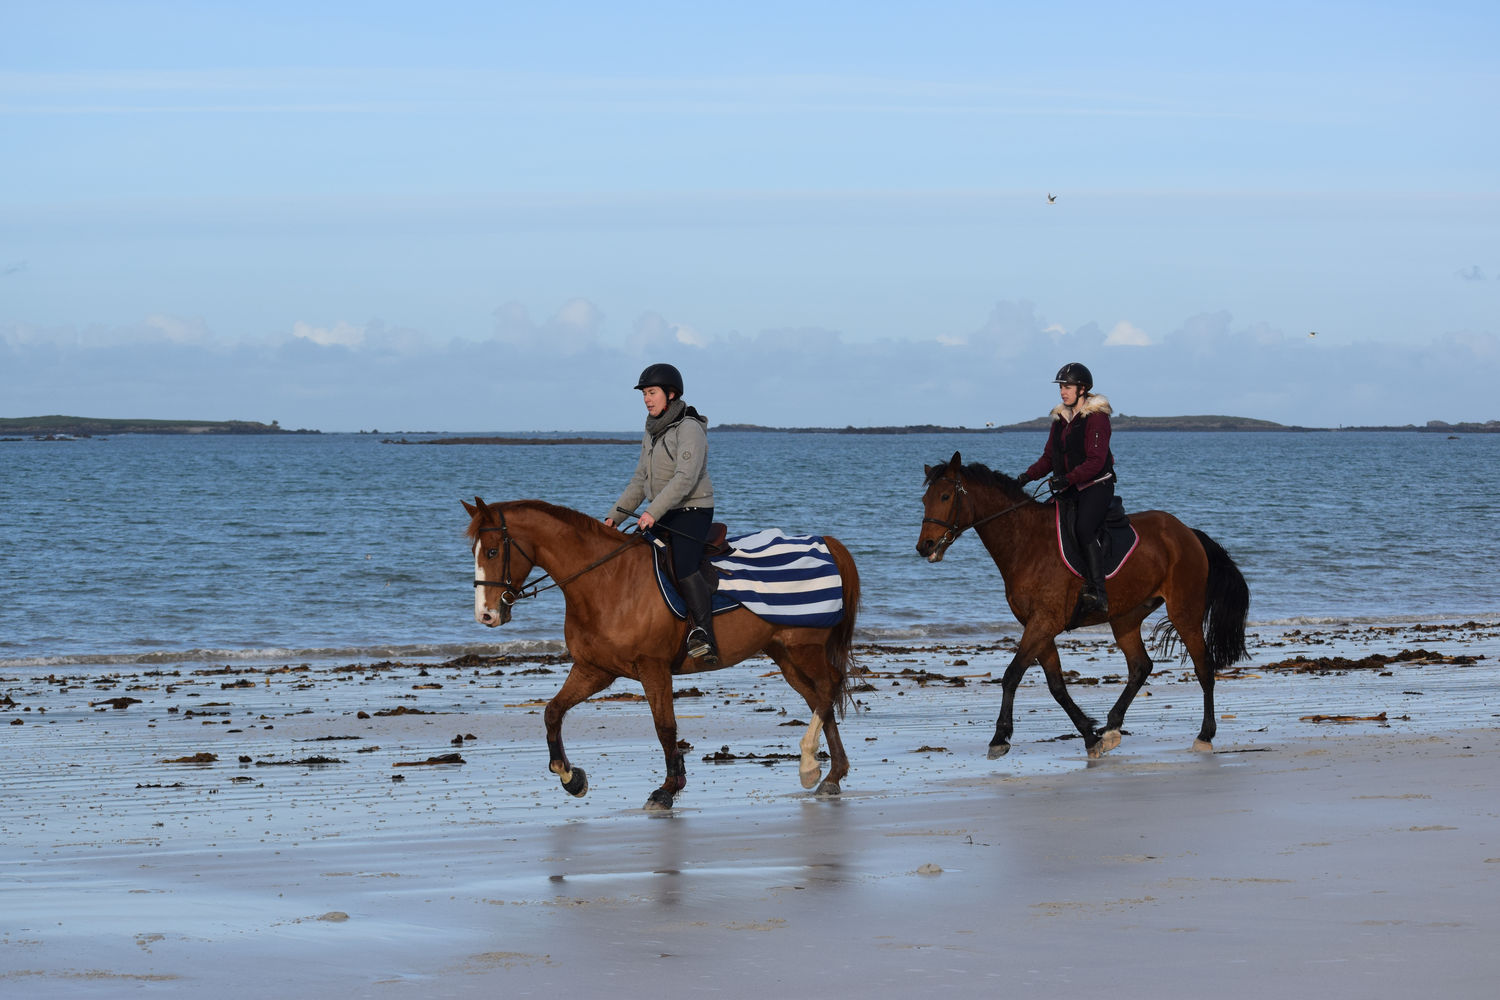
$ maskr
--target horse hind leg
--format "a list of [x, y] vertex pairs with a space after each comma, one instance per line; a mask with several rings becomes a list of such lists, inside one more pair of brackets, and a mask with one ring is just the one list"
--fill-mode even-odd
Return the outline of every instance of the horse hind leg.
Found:
[[817, 757], [817, 752], [823, 727], [822, 717], [815, 712], [800, 742], [799, 778], [803, 788], [810, 789], [817, 785], [822, 777], [821, 764]]
[[1115, 635], [1116, 644], [1125, 655], [1128, 668], [1128, 679], [1123, 691], [1108, 713], [1104, 730], [1100, 739], [1100, 754], [1117, 749], [1121, 742], [1124, 716], [1140, 689], [1151, 675], [1153, 664], [1140, 634], [1138, 621], [1133, 628], [1121, 626], [1117, 628]]
[[1208, 752], [1213, 750], [1212, 742], [1216, 734], [1216, 721], [1214, 711], [1214, 698], [1215, 672], [1208, 659], [1200, 615], [1196, 617], [1174, 614], [1169, 604], [1168, 617], [1177, 635], [1177, 639], [1182, 643], [1194, 665], [1195, 673], [1203, 693], [1203, 714], [1200, 730], [1193, 744], [1193, 751]]
[[[813, 717], [800, 742], [799, 777], [803, 788], [814, 789], [814, 795], [837, 795], [841, 793], [841, 781], [848, 775], [849, 765], [837, 725], [834, 701], [837, 681], [822, 645], [808, 644], [791, 647], [775, 641], [764, 650], [777, 663], [789, 685], [805, 699]], [[826, 742], [829, 752], [829, 772], [823, 777], [817, 755], [820, 734]]]

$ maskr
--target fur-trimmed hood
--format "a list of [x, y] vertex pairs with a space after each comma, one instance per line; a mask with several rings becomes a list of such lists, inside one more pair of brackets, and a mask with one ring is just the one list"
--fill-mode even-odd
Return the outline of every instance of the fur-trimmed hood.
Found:
[[1059, 420], [1070, 423], [1075, 417], [1084, 416], [1098, 412], [1108, 416], [1112, 415], [1112, 408], [1106, 396], [1095, 394], [1088, 394], [1074, 407], [1070, 407], [1060, 404], [1052, 410], [1050, 416], [1054, 421]]

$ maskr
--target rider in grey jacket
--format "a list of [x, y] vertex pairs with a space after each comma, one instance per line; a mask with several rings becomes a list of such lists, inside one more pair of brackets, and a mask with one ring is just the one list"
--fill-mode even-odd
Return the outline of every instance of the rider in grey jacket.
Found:
[[707, 468], [706, 419], [682, 401], [683, 381], [680, 372], [670, 364], [653, 364], [643, 371], [635, 388], [641, 390], [648, 415], [635, 473], [603, 522], [612, 527], [630, 518], [644, 500], [648, 505], [637, 521], [642, 530], [659, 524], [666, 532], [672, 547], [673, 569], [692, 622], [687, 638], [687, 655], [700, 659], [706, 666], [717, 666], [719, 657], [713, 631], [711, 583], [699, 572], [705, 541], [713, 520], [714, 494]]

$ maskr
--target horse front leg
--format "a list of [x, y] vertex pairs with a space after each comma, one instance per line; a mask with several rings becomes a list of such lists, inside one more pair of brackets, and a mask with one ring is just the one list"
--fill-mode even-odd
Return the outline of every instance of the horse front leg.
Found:
[[1055, 700], [1065, 711], [1084, 739], [1085, 748], [1089, 757], [1099, 757], [1104, 751], [1102, 741], [1097, 729], [1097, 722], [1083, 711], [1072, 699], [1067, 690], [1062, 671], [1060, 658], [1054, 642], [1049, 638], [1039, 657], [1045, 673], [1048, 687]]
[[544, 717], [550, 759], [549, 770], [558, 776], [565, 791], [577, 798], [586, 794], [588, 788], [586, 775], [583, 769], [570, 766], [561, 738], [562, 717], [573, 707], [609, 686], [616, 677], [586, 663], [576, 661], [562, 687], [546, 707]]
[[671, 672], [669, 667], [664, 666], [660, 669], [641, 670], [641, 679], [652, 714], [657, 734], [665, 756], [666, 777], [662, 785], [650, 794], [644, 808], [648, 810], [667, 810], [673, 807], [675, 795], [687, 785], [684, 757], [678, 746]]

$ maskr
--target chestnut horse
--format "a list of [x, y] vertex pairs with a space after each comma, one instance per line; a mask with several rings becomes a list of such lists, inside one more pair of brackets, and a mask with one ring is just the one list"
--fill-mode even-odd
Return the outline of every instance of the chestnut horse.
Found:
[[[685, 655], [686, 622], [677, 619], [667, 607], [653, 580], [653, 547], [637, 534], [623, 534], [578, 511], [533, 499], [487, 504], [477, 496], [474, 504], [463, 503], [471, 518], [467, 531], [475, 556], [475, 620], [492, 628], [508, 621], [515, 601], [554, 586], [565, 596], [564, 637], [574, 663], [563, 685], [544, 710], [551, 770], [570, 794], [581, 797], [588, 789], [584, 770], [569, 763], [561, 738], [562, 719], [570, 709], [625, 676], [643, 685], [666, 761], [666, 780], [650, 795], [645, 808], [668, 809], [687, 782], [684, 759], [678, 747], [673, 697], [673, 675], [727, 667], [762, 652], [770, 657], [812, 710], [812, 720], [800, 743], [802, 785], [824, 795], [836, 795], [849, 769], [835, 715], [842, 715], [848, 704], [847, 675], [852, 666], [851, 642], [860, 593], [859, 576], [849, 551], [832, 536], [824, 539], [841, 575], [844, 612], [840, 623], [828, 628], [775, 625], [740, 607], [714, 617], [721, 665], [711, 669]], [[825, 736], [830, 758], [828, 776], [822, 779], [817, 754], [820, 731]], [[525, 586], [534, 566], [553, 578], [552, 584]]]
[[[1054, 638], [1068, 627], [1082, 581], [1065, 568], [1059, 557], [1054, 504], [1034, 501], [1016, 480], [976, 462], [964, 467], [957, 451], [948, 462], [925, 467], [924, 521], [916, 548], [929, 562], [937, 562], [960, 533], [973, 526], [1001, 573], [1010, 609], [1024, 628], [1018, 647], [1002, 678], [1003, 701], [989, 755], [992, 760], [1009, 752], [1015, 692], [1028, 666], [1040, 659], [1050, 692], [1081, 733], [1090, 758], [1118, 747], [1125, 713], [1154, 666], [1141, 636], [1142, 621], [1165, 602], [1167, 616], [1152, 632], [1160, 655], [1168, 654], [1179, 639], [1192, 660], [1203, 694], [1203, 719], [1194, 750], [1211, 750], [1216, 728], [1212, 695], [1216, 673], [1246, 657], [1245, 622], [1249, 601], [1248, 585], [1230, 556], [1208, 536], [1162, 511], [1143, 511], [1128, 515], [1140, 539], [1129, 559], [1107, 583], [1108, 623], [1130, 669], [1126, 686], [1109, 713], [1103, 730], [1070, 699]], [[1077, 624], [1102, 624], [1107, 619], [1097, 614]]]

